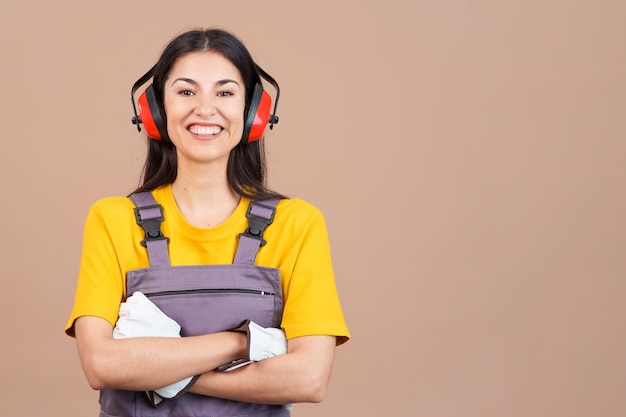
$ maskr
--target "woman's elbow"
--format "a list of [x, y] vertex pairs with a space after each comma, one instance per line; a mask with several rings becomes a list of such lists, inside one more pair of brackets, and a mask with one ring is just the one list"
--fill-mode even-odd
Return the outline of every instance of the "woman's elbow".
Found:
[[108, 388], [107, 380], [105, 377], [106, 373], [103, 368], [105, 367], [95, 358], [91, 358], [91, 359], [83, 361], [82, 365], [84, 374], [90, 387], [94, 390], [99, 390], [103, 389]]
[[98, 391], [106, 388], [106, 386], [102, 380], [97, 379], [87, 376], [87, 382], [91, 389]]
[[84, 375], [90, 387], [95, 390], [99, 390], [114, 387], [114, 378], [120, 371], [116, 372], [116, 367], [114, 361], [111, 360], [110, 352], [96, 349], [84, 350], [80, 351], [80, 359]]
[[329, 381], [329, 375], [324, 372], [317, 373], [313, 373], [309, 374], [309, 377], [304, 385], [303, 389], [304, 389], [303, 395], [304, 399], [303, 402], [318, 403], [322, 402], [326, 397]]
[[292, 349], [292, 353], [300, 355], [300, 367], [298, 371], [302, 383], [300, 392], [301, 396], [300, 402], [318, 403], [323, 401], [326, 397], [328, 387], [332, 371], [335, 345], [335, 338], [328, 336], [312, 336], [308, 337], [296, 338], [289, 341], [293, 344]]
[[323, 401], [326, 397], [326, 388], [324, 387], [325, 388], [320, 388], [313, 390], [311, 390], [308, 394], [308, 398], [306, 402], [315, 403], [319, 403]]
[[110, 360], [111, 354], [112, 329], [110, 324], [103, 319], [96, 317], [88, 316], [84, 316], [77, 319], [75, 323], [75, 328], [77, 347], [81, 365], [85, 376], [90, 387], [95, 390], [99, 390], [105, 388], [109, 388], [107, 381], [110, 376], [111, 362]]

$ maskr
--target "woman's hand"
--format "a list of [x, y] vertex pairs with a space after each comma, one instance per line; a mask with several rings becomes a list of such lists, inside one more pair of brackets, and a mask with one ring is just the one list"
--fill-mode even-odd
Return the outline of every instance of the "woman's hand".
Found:
[[246, 354], [243, 358], [221, 366], [215, 369], [218, 371], [222, 371], [226, 372], [234, 370], [246, 365], [272, 357], [282, 355], [287, 352], [287, 342], [284, 331], [278, 328], [265, 328], [250, 320], [245, 320], [241, 325], [230, 331], [236, 331], [241, 332], [246, 335], [247, 341], [247, 345]]

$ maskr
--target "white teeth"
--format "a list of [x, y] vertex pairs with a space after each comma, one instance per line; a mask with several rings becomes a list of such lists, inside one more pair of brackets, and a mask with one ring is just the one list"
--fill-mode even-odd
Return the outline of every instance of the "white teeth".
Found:
[[192, 125], [189, 129], [190, 132], [194, 134], [203, 135], [213, 135], [217, 134], [221, 132], [222, 128], [218, 126], [208, 126]]

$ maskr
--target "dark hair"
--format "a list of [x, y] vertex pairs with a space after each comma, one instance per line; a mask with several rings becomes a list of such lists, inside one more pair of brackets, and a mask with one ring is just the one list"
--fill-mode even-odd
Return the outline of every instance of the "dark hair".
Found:
[[[166, 117], [163, 105], [165, 83], [175, 63], [183, 56], [192, 52], [201, 51], [218, 52], [231, 62], [239, 71], [245, 85], [246, 94], [244, 116], [249, 110], [255, 85], [261, 83], [261, 79], [253, 59], [241, 41], [233, 35], [221, 29], [212, 29], [202, 30], [198, 29], [183, 33], [174, 38], [164, 49], [153, 70], [153, 79], [152, 84], [161, 114]], [[238, 143], [228, 156], [227, 177], [229, 184], [235, 192], [241, 196], [253, 199], [280, 198], [284, 196], [266, 188], [265, 152], [262, 139], [250, 143], [242, 142]], [[148, 148], [146, 161], [143, 170], [143, 182], [135, 192], [150, 191], [161, 186], [172, 183], [177, 177], [177, 158], [175, 145], [166, 137], [161, 140], [148, 139]]]

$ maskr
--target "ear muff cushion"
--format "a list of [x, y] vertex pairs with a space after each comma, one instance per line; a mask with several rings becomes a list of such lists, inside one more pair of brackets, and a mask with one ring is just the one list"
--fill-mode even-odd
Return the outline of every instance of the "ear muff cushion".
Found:
[[244, 132], [242, 136], [242, 142], [252, 142], [260, 139], [263, 135], [270, 116], [271, 104], [271, 99], [268, 93], [264, 91], [261, 85], [256, 84], [249, 110], [245, 121]]
[[140, 118], [143, 125], [149, 138], [156, 140], [168, 139], [165, 120], [160, 111], [152, 85], [150, 85], [141, 95], [138, 100]]

